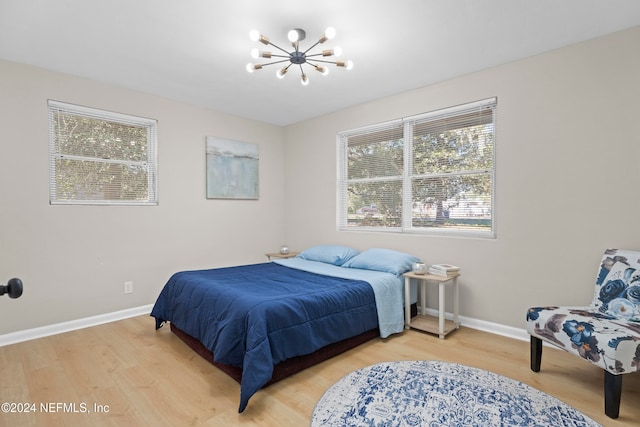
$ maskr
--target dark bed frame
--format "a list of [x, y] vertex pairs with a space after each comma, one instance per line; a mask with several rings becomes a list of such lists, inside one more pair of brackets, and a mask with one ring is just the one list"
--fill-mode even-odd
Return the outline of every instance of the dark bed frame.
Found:
[[[274, 366], [273, 374], [271, 379], [264, 387], [268, 386], [287, 377], [307, 368], [351, 349], [380, 335], [377, 328], [356, 336], [324, 347], [313, 353], [288, 359]], [[198, 340], [171, 324], [171, 331], [175, 334], [192, 349], [205, 359], [240, 383], [242, 375], [242, 368], [215, 362], [213, 359], [213, 353], [208, 349]]]
[[[268, 386], [294, 374], [349, 350], [375, 338], [380, 336], [379, 329], [375, 328], [350, 338], [326, 346], [314, 352], [307, 355], [299, 356], [288, 359], [274, 366], [273, 374], [271, 379], [264, 387]], [[197, 339], [181, 330], [170, 322], [170, 329], [177, 336], [189, 347], [209, 362], [227, 374], [241, 384], [242, 368], [215, 362], [213, 356], [213, 352], [208, 349]], [[411, 309], [411, 317], [417, 315], [417, 308], [416, 304], [412, 304]]]

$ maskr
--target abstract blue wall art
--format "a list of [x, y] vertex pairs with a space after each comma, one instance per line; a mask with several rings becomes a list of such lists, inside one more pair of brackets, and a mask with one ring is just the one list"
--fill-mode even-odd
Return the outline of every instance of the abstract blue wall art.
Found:
[[207, 199], [259, 199], [259, 153], [257, 144], [235, 141], [213, 137], [206, 137], [206, 182]]

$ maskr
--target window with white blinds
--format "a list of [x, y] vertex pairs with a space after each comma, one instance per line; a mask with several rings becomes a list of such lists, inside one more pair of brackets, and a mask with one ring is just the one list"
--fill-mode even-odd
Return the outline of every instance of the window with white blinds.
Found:
[[497, 98], [489, 99], [380, 124], [338, 133], [338, 204], [337, 222], [339, 230], [355, 230], [430, 233], [495, 237], [494, 197], [495, 177], [495, 133]]
[[64, 103], [48, 100], [49, 120], [50, 172], [50, 204], [109, 204], [132, 205], [157, 205], [157, 139], [156, 134], [157, 122], [154, 120]]

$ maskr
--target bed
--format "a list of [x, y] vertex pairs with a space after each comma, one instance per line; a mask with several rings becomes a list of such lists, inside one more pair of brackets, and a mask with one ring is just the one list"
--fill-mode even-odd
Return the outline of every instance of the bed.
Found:
[[273, 380], [275, 367], [328, 348], [336, 348], [355, 336], [360, 340], [374, 333], [384, 338], [404, 330], [402, 273], [409, 270], [417, 258], [404, 253], [385, 249], [372, 249], [362, 252], [344, 246], [324, 245], [310, 248], [302, 252], [298, 257], [257, 264], [175, 273], [164, 286], [151, 312], [156, 321], [156, 330], [169, 321], [172, 329], [187, 343], [191, 340], [200, 345], [216, 365], [232, 376], [240, 376], [240, 394], [239, 413], [244, 411], [252, 395]]

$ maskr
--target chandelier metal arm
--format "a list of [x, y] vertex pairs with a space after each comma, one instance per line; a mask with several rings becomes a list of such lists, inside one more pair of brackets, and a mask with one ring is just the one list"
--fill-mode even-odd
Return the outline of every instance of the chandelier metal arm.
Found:
[[318, 41], [315, 43], [310, 47], [306, 50], [304, 52], [305, 55], [311, 50], [317, 46], [317, 45], [321, 43], [321, 41]]
[[307, 61], [307, 65], [311, 66], [312, 67], [317, 71], [324, 75], [325, 75], [329, 72], [328, 71], [327, 67], [322, 66], [309, 61]]
[[[315, 68], [319, 67], [319, 65], [313, 62], [309, 61], [308, 61], [305, 63], [312, 67], [317, 67]], [[320, 62], [324, 62], [329, 63], [329, 61], [317, 61]]]
[[[333, 61], [317, 59], [313, 59], [314, 62], [319, 62], [324, 63], [335, 64], [339, 63], [337, 61]], [[307, 61], [308, 63], [314, 65], [309, 61]]]
[[321, 61], [327, 62], [327, 60], [324, 60], [316, 58], [314, 57], [320, 57], [335, 56], [333, 55], [326, 55], [322, 53], [316, 53], [318, 54], [306, 55], [306, 58], [314, 58], [315, 61]]
[[290, 55], [290, 52], [280, 47], [269, 41], [268, 44], [274, 47], [279, 50], [288, 55]]
[[[284, 60], [280, 60], [267, 63], [261, 64], [260, 64], [262, 67], [275, 64], [286, 62], [290, 62], [290, 60], [288, 59], [282, 59]], [[287, 68], [291, 65], [293, 64], [290, 64]]]

